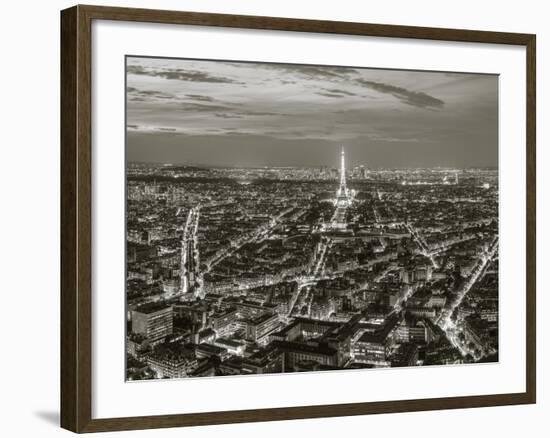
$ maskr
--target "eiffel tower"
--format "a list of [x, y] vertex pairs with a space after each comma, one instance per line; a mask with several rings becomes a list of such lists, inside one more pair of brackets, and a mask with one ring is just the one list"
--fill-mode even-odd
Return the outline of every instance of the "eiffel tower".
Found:
[[345, 157], [345, 153], [344, 148], [342, 148], [341, 155], [340, 180], [340, 184], [337, 193], [337, 206], [343, 207], [347, 207], [350, 203], [349, 194], [346, 184], [346, 178]]

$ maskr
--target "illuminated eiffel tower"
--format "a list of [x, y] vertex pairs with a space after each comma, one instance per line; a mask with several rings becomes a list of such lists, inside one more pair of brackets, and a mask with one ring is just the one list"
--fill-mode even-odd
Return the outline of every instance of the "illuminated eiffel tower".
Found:
[[346, 176], [345, 157], [345, 153], [344, 148], [342, 148], [341, 155], [340, 180], [340, 184], [337, 193], [337, 205], [343, 207], [349, 206], [350, 202], [349, 193], [346, 184]]

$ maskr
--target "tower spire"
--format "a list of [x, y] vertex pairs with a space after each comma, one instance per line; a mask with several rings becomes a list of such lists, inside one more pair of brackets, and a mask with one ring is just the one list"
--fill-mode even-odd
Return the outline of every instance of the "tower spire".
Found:
[[344, 147], [342, 147], [341, 154], [341, 160], [340, 179], [340, 183], [339, 192], [340, 196], [344, 196], [347, 195], [346, 180], [345, 156], [345, 154]]
[[343, 146], [341, 150], [340, 175], [340, 183], [336, 195], [335, 204], [336, 208], [333, 216], [331, 220], [331, 229], [346, 229], [346, 210], [350, 205], [352, 200], [353, 192], [348, 190], [346, 184], [346, 176], [345, 153]]

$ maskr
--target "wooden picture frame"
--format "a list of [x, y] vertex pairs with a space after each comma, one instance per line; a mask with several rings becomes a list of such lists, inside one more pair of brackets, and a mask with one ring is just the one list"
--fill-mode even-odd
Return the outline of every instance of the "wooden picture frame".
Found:
[[[91, 432], [266, 421], [359, 415], [536, 403], [536, 300], [535, 269], [536, 197], [535, 118], [536, 98], [535, 57], [536, 35], [526, 34], [310, 20], [282, 18], [87, 6], [76, 6], [61, 12], [61, 427], [76, 432]], [[91, 28], [93, 20], [106, 20], [304, 32], [499, 44], [524, 46], [526, 50], [526, 137], [527, 169], [526, 218], [527, 222], [526, 249], [526, 391], [521, 393], [327, 405], [169, 415], [93, 419], [92, 414], [92, 290], [91, 258], [92, 236], [92, 159], [91, 152], [92, 112], [91, 73], [92, 69]]]

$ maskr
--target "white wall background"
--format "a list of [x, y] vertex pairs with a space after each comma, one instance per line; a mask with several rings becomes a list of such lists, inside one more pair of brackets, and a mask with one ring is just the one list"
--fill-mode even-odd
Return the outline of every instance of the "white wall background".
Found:
[[[0, 295], [1, 352], [0, 357], [0, 432], [4, 436], [68, 436], [69, 432], [58, 429], [59, 379], [59, 58], [59, 10], [73, 5], [71, 1], [51, 0], [47, 1], [4, 2], [0, 22], [0, 109], [1, 113], [0, 146]], [[425, 437], [475, 437], [487, 434], [500, 437], [545, 436], [548, 428], [549, 388], [542, 368], [549, 363], [547, 350], [541, 349], [550, 327], [543, 319], [546, 302], [543, 293], [550, 280], [543, 275], [550, 241], [543, 224], [550, 219], [550, 210], [542, 195], [550, 189], [544, 170], [550, 166], [549, 154], [543, 150], [550, 132], [544, 121], [549, 119], [550, 89], [545, 81], [550, 77], [549, 53], [550, 41], [549, 14], [543, 1], [465, 0], [454, 2], [400, 0], [386, 2], [279, 0], [275, 1], [217, 0], [148, 1], [113, 0], [106, 2], [88, 2], [96, 4], [306, 18], [537, 33], [538, 115], [538, 233], [538, 404], [534, 406], [505, 407], [267, 423], [105, 434], [109, 436], [190, 437], [238, 436], [243, 437], [270, 437], [312, 435], [330, 437], [346, 434], [377, 436], [421, 435]]]

